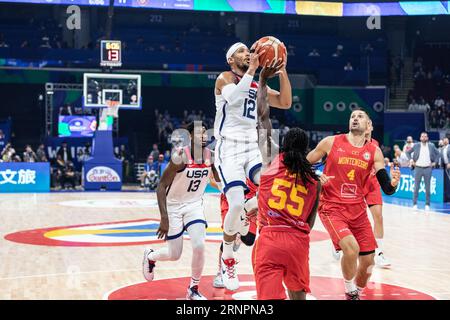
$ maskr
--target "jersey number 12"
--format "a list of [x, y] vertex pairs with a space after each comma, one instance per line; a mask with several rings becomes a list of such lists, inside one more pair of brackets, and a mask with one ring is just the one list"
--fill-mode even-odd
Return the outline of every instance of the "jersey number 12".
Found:
[[252, 113], [254, 112], [256, 108], [256, 104], [255, 100], [250, 99], [246, 98], [244, 104], [244, 109], [243, 116], [251, 119], [255, 119], [255, 117]]

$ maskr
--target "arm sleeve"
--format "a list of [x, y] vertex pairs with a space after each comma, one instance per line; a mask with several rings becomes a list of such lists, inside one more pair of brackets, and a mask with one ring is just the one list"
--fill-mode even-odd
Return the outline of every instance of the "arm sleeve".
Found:
[[234, 104], [238, 102], [239, 100], [243, 100], [248, 94], [251, 84], [253, 80], [253, 76], [249, 75], [250, 74], [245, 74], [237, 85], [235, 84], [228, 84], [222, 88], [222, 95], [226, 101], [230, 104]]
[[391, 180], [387, 173], [386, 169], [383, 168], [383, 169], [378, 170], [378, 171], [376, 174], [377, 179], [382, 189], [385, 194], [390, 195], [394, 194], [396, 192], [396, 188], [391, 185]]

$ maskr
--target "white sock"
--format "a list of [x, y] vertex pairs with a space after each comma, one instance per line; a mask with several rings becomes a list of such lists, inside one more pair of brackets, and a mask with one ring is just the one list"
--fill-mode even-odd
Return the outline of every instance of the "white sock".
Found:
[[223, 248], [222, 259], [226, 260], [227, 259], [234, 258], [233, 249], [233, 247], [234, 241], [230, 242], [223, 241]]
[[356, 286], [358, 293], [361, 294], [364, 289], [365, 288], [362, 288], [358, 286]]
[[377, 244], [378, 248], [377, 247], [378, 251], [379, 252], [383, 252], [383, 241], [384, 241], [381, 237], [380, 239], [376, 239]]
[[200, 280], [195, 279], [191, 277], [190, 288], [192, 288], [194, 286], [198, 286], [200, 281]]
[[355, 284], [353, 279], [349, 280], [344, 279], [345, 292], [348, 293], [353, 292], [351, 291], [356, 291], [357, 289], [356, 285]]

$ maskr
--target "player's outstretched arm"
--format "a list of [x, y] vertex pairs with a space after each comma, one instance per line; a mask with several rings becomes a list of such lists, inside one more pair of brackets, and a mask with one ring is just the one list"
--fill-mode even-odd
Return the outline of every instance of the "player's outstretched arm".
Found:
[[381, 151], [378, 147], [375, 153], [374, 167], [376, 174], [377, 179], [384, 193], [388, 195], [392, 195], [396, 192], [396, 188], [400, 180], [401, 173], [399, 169], [392, 164], [391, 163], [390, 172], [391, 177], [390, 178], [384, 166], [384, 158]]
[[219, 175], [214, 165], [212, 166], [211, 167], [212, 171], [209, 178], [209, 182], [212, 187], [222, 192], [223, 188]]
[[157, 199], [160, 213], [161, 219], [159, 228], [157, 232], [158, 239], [165, 239], [168, 233], [169, 225], [166, 199], [167, 201], [167, 189], [172, 183], [175, 177], [176, 173], [184, 167], [185, 163], [176, 164], [171, 160], [168, 165], [164, 171], [159, 184], [156, 191], [157, 195]]
[[289, 109], [292, 104], [292, 90], [289, 78], [287, 73], [286, 66], [286, 56], [284, 56], [283, 63], [279, 67], [276, 74], [279, 75], [280, 86], [280, 90], [279, 92], [275, 90], [269, 88], [268, 93], [269, 105], [281, 109]]
[[313, 230], [312, 229], [314, 225], [317, 213], [318, 206], [319, 204], [321, 188], [321, 183], [319, 182], [318, 181], [316, 193], [316, 198], [315, 203], [313, 207], [309, 216], [308, 217], [307, 222], [311, 230]]
[[321, 161], [330, 151], [334, 141], [334, 136], [330, 136], [321, 140], [318, 144], [314, 150], [310, 151], [308, 155], [307, 156], [307, 160], [312, 164], [314, 164]]

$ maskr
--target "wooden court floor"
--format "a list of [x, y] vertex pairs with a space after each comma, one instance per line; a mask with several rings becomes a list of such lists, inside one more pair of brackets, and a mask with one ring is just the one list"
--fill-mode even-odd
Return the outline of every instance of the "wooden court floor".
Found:
[[[157, 242], [152, 234], [157, 226], [159, 215], [154, 194], [142, 192], [98, 192], [94, 193], [72, 192], [42, 194], [0, 194], [0, 300], [22, 299], [183, 299], [188, 282], [184, 278], [190, 276], [191, 249], [188, 238], [184, 242], [184, 251], [180, 260], [175, 262], [161, 262], [157, 264], [154, 283], [145, 283], [141, 271], [142, 254], [145, 247], [157, 248], [165, 244]], [[423, 298], [450, 299], [450, 215], [437, 212], [412, 212], [410, 208], [386, 203], [384, 209], [385, 231], [385, 253], [393, 265], [388, 269], [374, 268], [366, 299], [418, 299]], [[209, 193], [206, 197], [206, 215], [209, 225], [206, 248], [206, 261], [203, 280], [200, 288], [210, 299], [251, 299], [254, 295], [250, 257], [251, 249], [242, 245], [239, 251], [238, 272], [241, 276], [242, 290], [232, 293], [212, 288], [211, 281], [217, 270], [217, 259], [220, 235], [219, 198]], [[331, 245], [319, 220], [317, 218], [310, 253], [311, 289], [310, 299], [342, 299], [343, 289], [339, 262], [334, 260], [331, 254]]]

